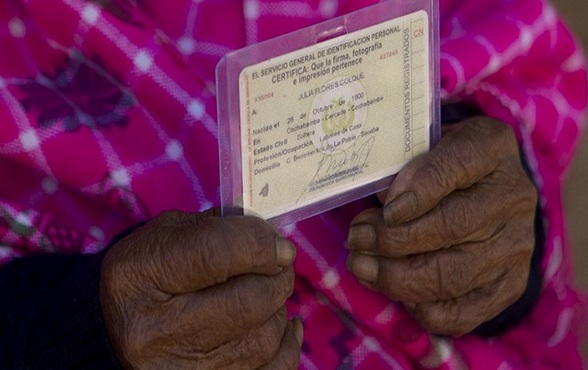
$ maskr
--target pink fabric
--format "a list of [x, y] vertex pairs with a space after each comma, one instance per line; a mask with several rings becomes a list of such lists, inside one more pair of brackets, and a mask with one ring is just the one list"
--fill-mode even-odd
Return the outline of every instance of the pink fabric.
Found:
[[[70, 0], [0, 1], [0, 259], [3, 264], [16, 257], [60, 251], [90, 253], [100, 250], [114, 235], [130, 225], [169, 209], [200, 211], [219, 204], [219, 187], [214, 70], [217, 61], [228, 51], [374, 3], [368, 0], [208, 0], [198, 1], [112, 0], [107, 2]], [[585, 330], [584, 302], [571, 285], [571, 265], [562, 214], [561, 186], [581, 132], [587, 101], [586, 71], [581, 51], [550, 5], [541, 0], [441, 0], [441, 63], [443, 98], [446, 102], [458, 99], [474, 102], [489, 115], [514, 125], [539, 183], [547, 227], [547, 253], [543, 263], [546, 281], [540, 302], [520, 326], [497, 338], [485, 339], [470, 335], [457, 339], [433, 337], [422, 331], [397, 303], [363, 288], [346, 270], [344, 245], [350, 220], [373, 200], [360, 201], [288, 227], [283, 233], [298, 244], [296, 292], [289, 303], [290, 312], [303, 318], [306, 330], [301, 365], [303, 369], [581, 369], [581, 360], [576, 347]]]

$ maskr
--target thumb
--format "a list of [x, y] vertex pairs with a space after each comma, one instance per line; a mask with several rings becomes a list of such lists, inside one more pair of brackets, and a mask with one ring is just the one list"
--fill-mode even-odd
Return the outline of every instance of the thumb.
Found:
[[513, 145], [516, 153], [518, 153], [512, 130], [509, 126], [485, 117], [478, 117], [456, 124], [456, 128], [447, 134], [432, 151], [417, 158], [400, 171], [393, 181], [384, 198], [384, 218], [389, 226], [396, 225], [416, 219], [433, 209], [446, 196], [456, 190], [468, 188], [495, 170], [505, 155], [512, 154]]
[[258, 274], [272, 276], [282, 271], [282, 267], [291, 265], [295, 259], [296, 249], [292, 243], [282, 238], [273, 226], [258, 218], [245, 216], [224, 218], [184, 213], [180, 215], [163, 215], [152, 224], [147, 224], [150, 238], [157, 241], [153, 262], [154, 272], [151, 277], [160, 290], [169, 294], [182, 294], [199, 290], [225, 282], [231, 278], [246, 274]]

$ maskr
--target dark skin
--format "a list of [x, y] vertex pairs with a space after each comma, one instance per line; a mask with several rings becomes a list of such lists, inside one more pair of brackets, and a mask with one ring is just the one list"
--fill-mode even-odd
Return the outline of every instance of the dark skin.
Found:
[[384, 208], [366, 210], [354, 219], [349, 234], [348, 246], [351, 252], [348, 261], [349, 270], [367, 286], [403, 303], [421, 325], [432, 333], [459, 336], [467, 333], [496, 316], [520, 297], [526, 288], [534, 242], [533, 220], [537, 199], [536, 190], [521, 166], [517, 143], [511, 127], [485, 117], [476, 117], [451, 127], [439, 144], [430, 154], [422, 156], [411, 162], [399, 173], [388, 190], [379, 196]]
[[[379, 194], [383, 207], [364, 211], [353, 220], [349, 233], [349, 269], [364, 285], [402, 303], [421, 325], [432, 333], [460, 336], [496, 316], [517, 299], [525, 290], [534, 243], [533, 219], [537, 199], [536, 190], [521, 167], [515, 135], [508, 126], [485, 117], [478, 117], [453, 126], [431, 152], [414, 160], [397, 175], [388, 191]], [[115, 351], [125, 367], [131, 369], [237, 369], [297, 369], [303, 335], [300, 320], [287, 320], [284, 303], [293, 291], [295, 247], [266, 222], [252, 217], [220, 217], [213, 211], [202, 214], [165, 213], [117, 243], [108, 253], [103, 264], [101, 280], [101, 301], [106, 325]]]
[[293, 290], [295, 249], [292, 243], [282, 238], [274, 228], [260, 219], [249, 217], [218, 218], [212, 211], [202, 214], [166, 212], [117, 243], [108, 253], [103, 264], [101, 280], [101, 301], [106, 325], [116, 354], [127, 369], [297, 369], [303, 333], [300, 319], [288, 320], [284, 303]]

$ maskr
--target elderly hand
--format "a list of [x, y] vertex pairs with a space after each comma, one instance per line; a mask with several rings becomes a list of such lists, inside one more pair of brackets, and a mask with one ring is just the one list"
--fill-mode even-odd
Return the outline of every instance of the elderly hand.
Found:
[[117, 355], [126, 368], [141, 369], [297, 369], [302, 339], [302, 327], [299, 320], [287, 321], [284, 303], [293, 290], [295, 247], [280, 236], [276, 230], [262, 220], [251, 217], [236, 217], [220, 218], [210, 214], [189, 214], [168, 211], [120, 241], [107, 253], [103, 265], [100, 285], [102, 306], [106, 325]]
[[378, 195], [385, 207], [364, 211], [353, 220], [349, 235], [348, 246], [351, 251], [348, 261], [349, 269], [361, 282], [395, 300], [401, 301], [418, 322], [432, 333], [457, 336], [465, 334], [498, 315], [521, 296], [526, 287], [534, 244], [534, 213], [537, 201], [536, 190], [521, 166], [517, 143], [511, 127], [485, 117], [476, 117], [450, 127], [450, 131], [431, 152], [412, 161], [397, 175], [388, 191]]

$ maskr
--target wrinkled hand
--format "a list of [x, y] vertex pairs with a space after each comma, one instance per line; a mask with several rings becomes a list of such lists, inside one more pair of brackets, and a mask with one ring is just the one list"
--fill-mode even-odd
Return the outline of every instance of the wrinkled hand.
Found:
[[100, 285], [101, 303], [108, 332], [118, 357], [127, 369], [297, 369], [302, 339], [302, 327], [299, 320], [287, 321], [284, 303], [293, 290], [295, 248], [264, 221], [251, 217], [216, 217], [210, 212], [206, 214], [189, 214], [168, 211], [120, 241], [107, 253], [103, 265]]
[[396, 176], [387, 192], [378, 195], [385, 208], [366, 210], [353, 220], [349, 235], [348, 246], [351, 251], [348, 261], [349, 269], [361, 282], [395, 300], [401, 301], [421, 325], [433, 333], [457, 336], [467, 333], [496, 316], [520, 297], [526, 288], [534, 242], [534, 213], [537, 200], [536, 190], [521, 166], [517, 143], [511, 127], [485, 117], [478, 117], [454, 125], [431, 152], [412, 161]]

